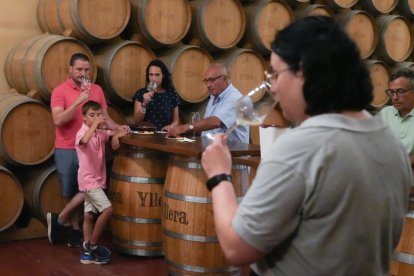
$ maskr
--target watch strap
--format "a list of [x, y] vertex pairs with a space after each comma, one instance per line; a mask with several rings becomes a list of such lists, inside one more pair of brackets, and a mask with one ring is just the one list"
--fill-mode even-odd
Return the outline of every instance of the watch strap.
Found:
[[208, 190], [210, 191], [221, 182], [223, 181], [227, 181], [232, 182], [232, 176], [228, 174], [220, 174], [216, 175], [207, 180], [206, 185]]

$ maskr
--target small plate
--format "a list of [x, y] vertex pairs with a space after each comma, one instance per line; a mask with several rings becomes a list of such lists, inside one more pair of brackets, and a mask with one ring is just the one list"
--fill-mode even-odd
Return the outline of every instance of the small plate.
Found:
[[129, 132], [133, 134], [144, 135], [151, 135], [155, 133], [152, 131], [131, 131]]

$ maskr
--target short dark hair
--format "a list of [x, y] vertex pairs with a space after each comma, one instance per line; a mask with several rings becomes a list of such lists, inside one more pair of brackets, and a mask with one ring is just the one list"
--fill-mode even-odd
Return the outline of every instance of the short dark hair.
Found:
[[92, 110], [96, 111], [102, 109], [102, 108], [101, 104], [95, 101], [90, 100], [90, 101], [85, 102], [82, 106], [82, 114], [85, 115], [86, 115], [87, 111], [91, 109]]
[[73, 66], [77, 60], [87, 61], [90, 62], [90, 60], [88, 56], [82, 53], [76, 53], [72, 55], [70, 61], [70, 66]]
[[155, 66], [160, 68], [163, 75], [163, 79], [161, 85], [164, 89], [174, 89], [171, 78], [171, 75], [168, 69], [164, 63], [161, 60], [157, 59], [153, 59], [148, 65], [146, 69], [146, 82], [148, 85], [149, 81], [149, 69], [151, 66]]
[[271, 45], [273, 51], [286, 63], [293, 72], [302, 70], [304, 78], [303, 93], [307, 106], [305, 113], [312, 116], [327, 113], [338, 113], [345, 110], [358, 111], [368, 107], [373, 99], [373, 89], [368, 68], [361, 58], [358, 48], [345, 32], [331, 17], [319, 16], [309, 16], [294, 22], [279, 32]]
[[409, 80], [409, 82], [410, 88], [414, 88], [414, 71], [410, 70], [412, 69], [405, 68], [399, 70], [390, 76], [390, 82], [395, 80], [401, 77], [403, 77]]

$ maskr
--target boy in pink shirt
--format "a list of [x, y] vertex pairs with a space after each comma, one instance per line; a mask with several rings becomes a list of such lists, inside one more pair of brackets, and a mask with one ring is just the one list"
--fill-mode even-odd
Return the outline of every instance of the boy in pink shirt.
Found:
[[114, 131], [105, 129], [105, 117], [102, 112], [102, 107], [98, 102], [92, 101], [88, 101], [82, 106], [83, 124], [77, 133], [75, 144], [79, 162], [78, 179], [79, 190], [85, 193], [84, 210], [83, 235], [84, 241], [83, 245], [84, 251], [81, 255], [80, 262], [86, 264], [107, 264], [110, 260], [111, 252], [105, 247], [97, 244], [106, 224], [110, 218], [113, 210], [111, 203], [105, 193], [106, 183], [105, 144], [112, 135], [111, 147], [115, 150], [119, 148], [119, 138], [126, 135], [127, 131], [123, 130]]

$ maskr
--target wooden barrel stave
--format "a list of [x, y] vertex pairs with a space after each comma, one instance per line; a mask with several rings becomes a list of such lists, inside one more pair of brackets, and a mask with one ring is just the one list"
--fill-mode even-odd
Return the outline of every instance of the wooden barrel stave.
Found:
[[0, 232], [8, 228], [16, 221], [20, 214], [22, 210], [24, 201], [23, 191], [20, 183], [14, 175], [6, 168], [0, 165], [0, 183], [1, 187], [0, 200], [0, 208], [1, 212], [0, 219]]
[[109, 189], [109, 197], [113, 205], [114, 210], [111, 220], [111, 229], [114, 243], [118, 251], [127, 254], [143, 256], [159, 256], [163, 255], [162, 245], [161, 222], [161, 202], [163, 193], [164, 181], [167, 168], [168, 158], [167, 154], [135, 147], [123, 145], [114, 160]]
[[[169, 266], [169, 273], [176, 275], [210, 275], [210, 273], [219, 273], [213, 275], [231, 275], [239, 273], [239, 269], [228, 265], [222, 252], [215, 233], [212, 202], [211, 197], [205, 186], [205, 182], [207, 178], [201, 166], [200, 162], [197, 158], [189, 157], [174, 156], [170, 158], [169, 168], [167, 172], [163, 203], [163, 212], [162, 216], [163, 226], [165, 255], [166, 261]], [[236, 194], [239, 198], [247, 191], [249, 184], [247, 167], [242, 165], [234, 165], [232, 170], [233, 182]]]
[[3, 159], [8, 163], [16, 165], [35, 165], [43, 162], [53, 155], [54, 149], [54, 126], [51, 113], [48, 107], [38, 101], [16, 93], [2, 93], [0, 96], [0, 153]]

